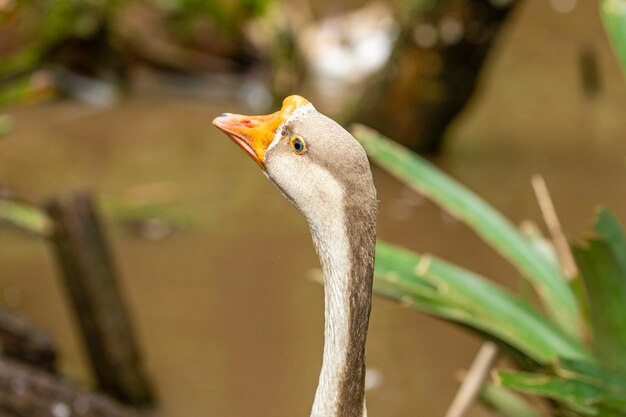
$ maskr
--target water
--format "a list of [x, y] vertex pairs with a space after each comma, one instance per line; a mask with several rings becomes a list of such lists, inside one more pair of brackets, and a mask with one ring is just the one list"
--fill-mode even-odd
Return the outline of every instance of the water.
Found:
[[[209, 103], [154, 94], [139, 94], [128, 98], [113, 109], [95, 111], [67, 102], [14, 109], [16, 133], [0, 142], [0, 181], [23, 195], [41, 198], [83, 186], [130, 204], [141, 199], [159, 202], [182, 224], [170, 237], [153, 242], [138, 238], [134, 228], [107, 217], [109, 234], [152, 380], [156, 383], [165, 415], [195, 416], [307, 416], [319, 373], [322, 347], [323, 289], [310, 279], [318, 265], [304, 220], [260, 173], [257, 166], [209, 123], [221, 111], [246, 111], [230, 103]], [[574, 12], [563, 15], [554, 13], [547, 2], [537, 0], [525, 3], [506, 33], [478, 101], [453, 129], [445, 157], [435, 162], [490, 201], [517, 223], [526, 217], [541, 222], [528, 178], [534, 173], [544, 174], [566, 232], [580, 236], [589, 230], [594, 207], [602, 202], [626, 220], [625, 169], [624, 165], [626, 120], [623, 116], [626, 86], [605, 42], [593, 4], [580, 4]], [[468, 367], [481, 342], [466, 331], [377, 298], [374, 303], [368, 349], [368, 367], [376, 371], [379, 385], [367, 393], [371, 416], [442, 415], [456, 390], [458, 370]], [[380, 198], [379, 237], [419, 251], [429, 252], [461, 264], [513, 288], [520, 287], [517, 273], [462, 225], [376, 168], [374, 174]], [[0, 228], [0, 296], [52, 332], [60, 345], [62, 370], [82, 383], [90, 380], [51, 255], [44, 242]], [[580, 42], [591, 42], [597, 49], [605, 89], [594, 101], [584, 98], [575, 67]], [[470, 416], [488, 415], [476, 406]]]

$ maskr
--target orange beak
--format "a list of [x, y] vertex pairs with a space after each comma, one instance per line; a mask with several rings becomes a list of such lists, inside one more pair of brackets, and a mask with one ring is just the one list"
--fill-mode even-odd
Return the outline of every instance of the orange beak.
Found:
[[293, 95], [284, 99], [282, 107], [280, 111], [268, 115], [260, 116], [247, 116], [228, 113], [224, 113], [213, 120], [214, 125], [225, 133], [251, 157], [257, 162], [261, 169], [265, 170], [265, 155], [269, 146], [272, 142], [278, 129], [289, 117], [296, 109], [310, 103], [304, 98], [297, 95]]

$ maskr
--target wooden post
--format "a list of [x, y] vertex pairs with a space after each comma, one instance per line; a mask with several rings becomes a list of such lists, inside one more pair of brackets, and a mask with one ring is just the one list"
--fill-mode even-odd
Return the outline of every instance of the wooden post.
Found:
[[91, 366], [99, 387], [102, 391], [127, 404], [138, 405], [146, 405], [152, 402], [152, 391], [144, 372], [128, 312], [118, 285], [117, 275], [90, 193], [80, 192], [51, 200], [46, 206], [47, 211], [56, 226], [52, 238], [68, 295], [72, 303], [87, 351]]

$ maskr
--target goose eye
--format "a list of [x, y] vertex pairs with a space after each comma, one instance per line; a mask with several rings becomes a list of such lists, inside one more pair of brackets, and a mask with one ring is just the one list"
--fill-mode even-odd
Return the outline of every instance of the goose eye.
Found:
[[296, 135], [291, 138], [290, 143], [292, 149], [294, 153], [300, 155], [306, 152], [306, 145], [304, 141], [300, 136]]

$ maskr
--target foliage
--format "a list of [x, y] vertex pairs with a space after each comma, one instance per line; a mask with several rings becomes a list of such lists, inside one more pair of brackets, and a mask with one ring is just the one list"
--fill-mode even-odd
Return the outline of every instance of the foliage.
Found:
[[44, 237], [49, 235], [53, 227], [52, 222], [43, 211], [38, 208], [27, 203], [14, 200], [4, 199], [0, 199], [0, 223], [5, 223], [10, 224], [22, 230]]
[[621, 375], [611, 373], [587, 363], [581, 363], [574, 361], [563, 361], [556, 365], [557, 374], [517, 372], [500, 370], [496, 372], [496, 379], [501, 385], [527, 393], [534, 394], [553, 399], [573, 410], [583, 415], [624, 416], [626, 412], [626, 378]]
[[602, 0], [601, 5], [601, 11], [605, 27], [610, 39], [617, 57], [626, 76], [626, 0]]
[[[123, 35], [117, 32], [118, 26], [117, 22], [125, 15], [122, 13], [140, 2], [126, 2], [119, 0], [71, 0], [57, 1], [35, 0], [18, 0], [10, 9], [4, 10], [0, 6], [0, 23], [14, 28], [22, 41], [18, 49], [0, 60], [0, 80], [13, 78], [35, 70], [48, 63], [60, 49], [69, 45], [75, 48], [83, 48], [79, 53], [91, 55], [91, 61], [100, 60], [104, 62], [89, 62], [93, 66], [107, 66], [102, 51], [107, 50], [119, 55], [127, 54], [128, 46], [119, 40]], [[272, 0], [243, 0], [222, 2], [195, 0], [149, 0], [140, 4], [147, 9], [155, 11], [157, 15], [163, 17], [162, 23], [165, 27], [154, 30], [173, 36], [184, 32], [183, 28], [194, 28], [194, 19], [200, 18], [208, 19], [217, 27], [225, 38], [238, 39], [242, 37], [243, 27], [247, 20], [262, 13]], [[76, 51], [65, 57], [72, 62], [77, 59]], [[151, 37], [148, 32], [143, 37]], [[139, 18], [132, 14], [131, 19]]]
[[500, 415], [511, 417], [538, 417], [542, 415], [537, 411], [520, 396], [501, 386], [490, 383], [485, 383], [482, 387], [480, 394], [480, 401], [490, 409], [495, 411]]
[[584, 282], [589, 303], [589, 312], [593, 337], [593, 347], [599, 359], [606, 367], [626, 373], [626, 241], [616, 218], [604, 208], [599, 213], [594, 226], [597, 236], [590, 239], [584, 244], [577, 244], [572, 247], [574, 255]]
[[[173, 209], [164, 203], [141, 201], [130, 202], [125, 200], [109, 196], [103, 196], [97, 199], [98, 208], [104, 215], [120, 223], [127, 224], [138, 224], [151, 221], [158, 221], [179, 229], [190, 227], [192, 220], [183, 213]], [[18, 199], [12, 196], [0, 196], [0, 226], [4, 224], [9, 225], [19, 230], [41, 237], [49, 237], [55, 227], [54, 223], [45, 210], [38, 206]]]
[[[380, 241], [377, 246], [374, 291], [440, 318], [459, 323], [508, 348], [511, 357], [524, 371], [496, 371], [497, 387], [486, 385], [481, 396], [484, 401], [506, 415], [538, 415], [531, 407], [507, 389], [512, 389], [551, 399], [555, 412], [564, 415], [626, 416], [626, 249], [626, 239], [615, 217], [605, 210], [600, 211], [594, 228], [597, 235], [584, 243], [574, 245], [573, 250], [582, 279], [583, 297], [576, 297], [553, 258], [538, 248], [536, 236], [523, 236], [511, 223], [486, 202], [424, 159], [372, 130], [357, 125], [353, 132], [372, 160], [396, 177], [432, 200], [463, 222], [514, 265], [535, 288], [547, 312], [547, 317], [527, 301], [500, 287], [486, 278], [430, 255], [421, 255]], [[507, 398], [516, 404], [506, 410]], [[591, 334], [590, 343], [584, 335], [587, 328]], [[582, 311], [589, 311], [589, 317], [583, 316]]]
[[200, 0], [152, 0], [153, 4], [178, 16], [184, 19], [190, 19], [196, 16], [206, 16], [211, 18], [223, 31], [241, 31], [241, 21], [253, 16], [261, 14], [272, 0], [244, 0], [224, 2], [219, 2]]
[[11, 13], [19, 13], [28, 8], [37, 16], [39, 21], [35, 28], [35, 33], [30, 34], [31, 41], [15, 53], [7, 57], [0, 62], [0, 76], [5, 76], [18, 74], [35, 69], [47, 56], [51, 49], [61, 42], [73, 38], [87, 39], [95, 35], [107, 21], [118, 1], [114, 0], [104, 0], [89, 2], [75, 0], [59, 1], [22, 0], [18, 4], [18, 10]]
[[505, 343], [520, 351], [538, 363], [548, 364], [555, 357], [560, 356], [576, 358], [589, 358], [588, 354], [581, 344], [567, 335], [529, 304], [483, 277], [430, 255], [418, 255], [380, 241], [377, 246], [376, 269], [377, 278], [375, 284], [376, 291], [389, 297], [417, 307], [434, 315], [464, 324], [489, 334], [498, 341]]
[[538, 252], [536, 248], [516, 230], [512, 223], [476, 195], [447, 176], [425, 160], [396, 143], [385, 138], [366, 128], [360, 126], [352, 132], [361, 142], [371, 158], [397, 178], [445, 208], [449, 213], [465, 223], [513, 264], [534, 287], [555, 322], [571, 335], [578, 335], [580, 331], [579, 322], [579, 312], [573, 291], [569, 288], [559, 269], [552, 263]]

